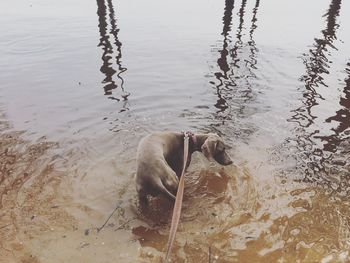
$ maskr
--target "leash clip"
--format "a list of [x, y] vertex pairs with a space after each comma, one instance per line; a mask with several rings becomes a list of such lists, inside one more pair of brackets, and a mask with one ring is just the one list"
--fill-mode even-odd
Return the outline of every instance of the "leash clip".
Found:
[[180, 133], [184, 134], [184, 137], [192, 138], [191, 139], [194, 146], [195, 150], [197, 150], [197, 140], [196, 136], [193, 132], [189, 131], [183, 131]]

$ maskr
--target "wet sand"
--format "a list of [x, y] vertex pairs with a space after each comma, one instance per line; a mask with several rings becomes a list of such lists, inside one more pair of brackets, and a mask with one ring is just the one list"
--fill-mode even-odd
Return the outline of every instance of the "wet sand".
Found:
[[62, 205], [62, 201], [57, 193], [59, 191], [60, 183], [64, 173], [55, 168], [58, 162], [56, 156], [50, 156], [49, 151], [57, 146], [55, 143], [51, 143], [43, 138], [35, 143], [28, 142], [22, 138], [23, 132], [10, 130], [7, 120], [1, 120], [1, 143], [0, 148], [1, 158], [0, 164], [1, 170], [0, 174], [1, 182], [0, 194], [1, 222], [0, 233], [1, 237], [1, 262], [40, 262], [36, 256], [28, 245], [39, 235], [42, 235], [58, 229], [64, 230], [70, 228], [75, 224], [76, 220], [66, 212]]

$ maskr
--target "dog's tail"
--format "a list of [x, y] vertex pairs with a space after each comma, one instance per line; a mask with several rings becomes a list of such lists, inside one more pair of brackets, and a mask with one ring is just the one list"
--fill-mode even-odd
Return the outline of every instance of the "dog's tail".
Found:
[[158, 188], [161, 192], [162, 193], [167, 197], [172, 200], [175, 201], [176, 197], [166, 188], [160, 178], [159, 177], [157, 181], [156, 179], [156, 183], [158, 187]]

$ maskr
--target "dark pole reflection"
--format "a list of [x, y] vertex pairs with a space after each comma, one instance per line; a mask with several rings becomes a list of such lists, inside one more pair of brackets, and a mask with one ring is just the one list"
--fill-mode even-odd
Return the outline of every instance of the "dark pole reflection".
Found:
[[329, 58], [330, 54], [328, 53], [329, 49], [336, 49], [333, 43], [336, 38], [336, 31], [339, 26], [336, 22], [336, 19], [339, 14], [341, 4], [341, 0], [333, 0], [330, 5], [328, 12], [325, 15], [327, 21], [327, 25], [326, 29], [322, 30], [323, 38], [316, 39], [312, 49], [309, 50], [309, 54], [304, 54], [304, 63], [306, 67], [306, 74], [301, 77], [301, 80], [305, 82], [305, 90], [303, 93], [303, 106], [295, 110], [295, 115], [293, 115], [292, 120], [296, 122], [303, 127], [309, 127], [317, 117], [312, 115], [311, 110], [317, 104], [317, 99], [323, 99], [317, 91], [317, 86], [322, 85], [328, 87], [326, 83], [324, 83], [322, 74], [329, 74], [328, 68], [329, 68], [331, 62]]
[[[113, 5], [112, 0], [97, 0], [97, 13], [99, 20], [99, 24], [98, 24], [100, 35], [100, 41], [98, 46], [102, 47], [102, 65], [100, 70], [105, 76], [102, 82], [103, 83], [104, 95], [107, 95], [109, 99], [119, 100], [121, 99], [111, 95], [112, 91], [118, 88], [118, 84], [123, 94], [121, 96], [125, 101], [130, 94], [125, 93], [123, 85], [124, 85], [124, 80], [121, 75], [127, 69], [122, 66], [121, 60], [122, 56], [121, 48], [122, 44], [118, 38], [119, 29], [116, 24], [115, 13]], [[114, 80], [115, 74], [118, 80], [119, 84]], [[109, 13], [109, 21], [107, 18], [107, 9]], [[114, 62], [117, 66], [115, 69]], [[108, 33], [108, 26], [110, 29]], [[110, 22], [110, 25], [107, 23]]]
[[257, 69], [256, 66], [257, 63], [256, 54], [258, 51], [256, 44], [253, 37], [254, 31], [256, 30], [257, 26], [256, 24], [257, 20], [257, 12], [260, 4], [260, 0], [257, 0], [255, 6], [253, 10], [253, 16], [251, 22], [252, 22], [249, 33], [250, 41], [249, 39], [248, 43], [250, 47], [250, 57], [249, 55], [250, 60], [246, 60], [247, 65], [249, 65], [247, 68], [249, 69], [251, 74], [255, 77], [255, 74], [254, 74], [252, 69]]
[[[318, 128], [314, 124], [314, 120], [318, 117], [312, 114], [312, 108], [318, 104], [318, 100], [324, 100], [317, 89], [320, 85], [328, 87], [324, 80], [324, 74], [329, 74], [329, 69], [332, 62], [330, 58], [331, 56], [330, 50], [337, 50], [333, 43], [336, 39], [336, 32], [339, 26], [336, 21], [341, 7], [341, 0], [332, 0], [329, 9], [325, 15], [327, 23], [326, 28], [322, 32], [323, 38], [315, 38], [315, 42], [310, 50], [308, 54], [304, 54], [304, 63], [306, 67], [306, 74], [302, 76], [300, 80], [304, 82], [304, 89], [302, 92], [302, 106], [293, 111], [294, 115], [288, 121], [295, 122], [299, 125], [298, 131], [298, 135], [296, 140], [298, 152], [303, 155], [301, 159], [303, 163], [301, 165], [305, 173], [305, 180], [315, 182], [320, 178], [321, 173], [326, 173], [324, 163], [328, 157], [317, 145], [316, 139], [319, 132]], [[323, 182], [328, 180], [326, 178], [322, 178]]]
[[[231, 30], [232, 17], [232, 13], [234, 6], [234, 0], [225, 0], [225, 9], [223, 19], [223, 31], [221, 35], [225, 36], [224, 37], [222, 50], [218, 52], [220, 52], [220, 57], [217, 61], [220, 71], [214, 74], [219, 83], [216, 87], [218, 99], [215, 106], [221, 112], [225, 111], [228, 107], [225, 97], [222, 94], [222, 87], [224, 84], [223, 80], [229, 80], [227, 75], [230, 69], [227, 58], [229, 53], [228, 46], [230, 41], [229, 34]], [[231, 84], [234, 85], [234, 83]]]
[[[252, 86], [248, 79], [256, 76], [253, 72], [257, 63], [256, 54], [258, 50], [253, 37], [254, 32], [257, 27], [257, 12], [260, 4], [260, 0], [257, 0], [253, 12], [252, 23], [249, 32], [249, 39], [247, 43], [243, 43], [244, 29], [244, 19], [247, 0], [242, 0], [240, 7], [237, 14], [239, 19], [235, 36], [236, 40], [233, 44], [230, 35], [232, 24], [234, 4], [234, 0], [226, 0], [225, 3], [224, 15], [222, 19], [223, 23], [223, 29], [221, 35], [223, 36], [222, 47], [218, 51], [220, 55], [217, 61], [218, 71], [214, 73], [215, 81], [209, 82], [214, 85], [218, 99], [214, 105], [218, 110], [215, 118], [223, 121], [231, 119], [231, 108], [232, 104], [235, 99], [239, 100], [239, 105], [234, 105], [239, 108], [238, 111], [242, 112], [246, 102], [252, 98]], [[246, 53], [248, 53], [248, 58], [243, 60], [242, 58]], [[249, 51], [245, 52], [246, 47]]]
[[[343, 90], [343, 94], [340, 99], [339, 104], [341, 108], [336, 111], [335, 115], [330, 117], [326, 119], [326, 122], [330, 122], [334, 121], [338, 123], [337, 127], [333, 129], [334, 134], [328, 136], [324, 136], [320, 137], [322, 141], [326, 142], [323, 147], [325, 151], [336, 152], [339, 146], [345, 137], [344, 132], [350, 128], [350, 63], [348, 63], [346, 71], [348, 76], [345, 82], [345, 86]], [[350, 138], [349, 133], [348, 136]]]
[[230, 68], [227, 61], [228, 51], [228, 43], [231, 41], [229, 37], [229, 34], [231, 30], [232, 17], [232, 13], [234, 6], [234, 1], [232, 0], [226, 0], [225, 3], [225, 9], [223, 19], [223, 30], [221, 34], [222, 35], [224, 36], [223, 43], [223, 47], [221, 51], [220, 52], [220, 57], [217, 61], [219, 67], [222, 72], [223, 73], [219, 72], [215, 74], [218, 79], [224, 78], [227, 79], [227, 73], [230, 69]]

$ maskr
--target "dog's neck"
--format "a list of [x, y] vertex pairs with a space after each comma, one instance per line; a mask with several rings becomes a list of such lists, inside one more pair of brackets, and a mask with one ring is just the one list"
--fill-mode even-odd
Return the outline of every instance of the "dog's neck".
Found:
[[[200, 151], [202, 150], [201, 148], [205, 141], [208, 137], [208, 134], [195, 134], [188, 132], [190, 138], [189, 143], [189, 150], [190, 154], [191, 154], [196, 151]], [[179, 134], [183, 139], [184, 134], [183, 132], [180, 134]]]
[[193, 137], [195, 137], [191, 139], [192, 143], [190, 145], [190, 152], [192, 153], [196, 151], [201, 151], [201, 148], [208, 136], [207, 134], [194, 134]]

